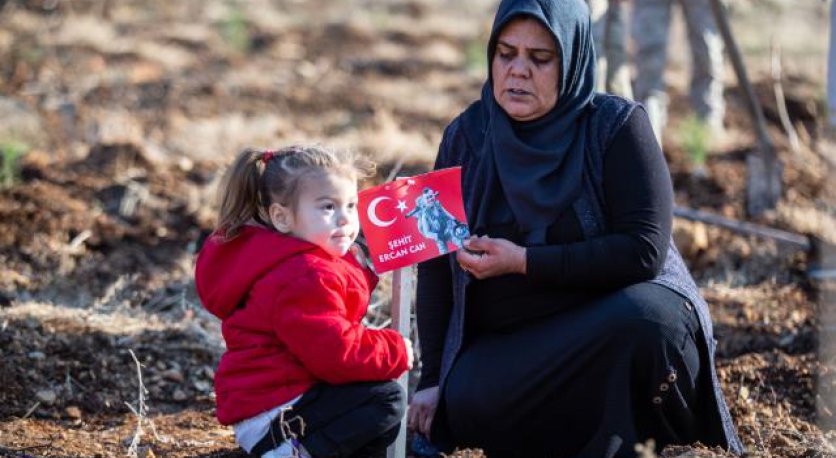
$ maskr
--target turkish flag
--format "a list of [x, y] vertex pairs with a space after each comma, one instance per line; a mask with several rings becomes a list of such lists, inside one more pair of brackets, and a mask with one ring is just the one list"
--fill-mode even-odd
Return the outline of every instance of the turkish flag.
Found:
[[360, 223], [365, 235], [375, 269], [379, 273], [396, 269], [452, 252], [460, 248], [469, 234], [461, 193], [461, 167], [454, 167], [407, 178], [402, 178], [359, 192], [359, 209]]

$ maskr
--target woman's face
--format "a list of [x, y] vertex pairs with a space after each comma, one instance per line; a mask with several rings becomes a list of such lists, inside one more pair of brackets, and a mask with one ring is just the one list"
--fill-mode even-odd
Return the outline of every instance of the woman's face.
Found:
[[557, 104], [559, 68], [557, 51], [554, 40], [549, 31], [534, 18], [519, 18], [511, 21], [500, 31], [491, 66], [493, 82], [493, 94], [498, 103], [511, 118], [518, 121], [527, 121], [537, 119], [547, 113]]

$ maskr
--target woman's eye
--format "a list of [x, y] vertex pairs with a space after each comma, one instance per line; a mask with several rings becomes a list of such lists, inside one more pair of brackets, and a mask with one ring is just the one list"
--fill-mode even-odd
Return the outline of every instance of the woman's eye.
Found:
[[535, 64], [539, 65], [543, 65], [548, 63], [552, 60], [552, 56], [540, 56], [534, 55], [533, 57], [532, 55], [532, 60]]

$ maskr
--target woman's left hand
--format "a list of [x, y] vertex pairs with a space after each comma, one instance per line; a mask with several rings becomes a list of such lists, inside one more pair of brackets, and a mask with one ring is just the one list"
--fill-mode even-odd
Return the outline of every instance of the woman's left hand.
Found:
[[478, 279], [488, 278], [505, 274], [517, 273], [526, 274], [526, 249], [505, 239], [493, 239], [486, 236], [478, 237], [472, 236], [463, 242], [466, 249], [457, 250], [457, 261], [462, 268]]
[[434, 415], [439, 401], [439, 387], [435, 386], [415, 392], [407, 413], [407, 427], [411, 430], [419, 432], [429, 438]]

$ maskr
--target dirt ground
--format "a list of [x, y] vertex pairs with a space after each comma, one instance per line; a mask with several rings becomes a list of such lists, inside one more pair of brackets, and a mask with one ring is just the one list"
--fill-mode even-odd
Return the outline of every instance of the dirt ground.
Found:
[[[217, 321], [202, 309], [193, 291], [193, 254], [215, 219], [214, 193], [222, 168], [241, 147], [320, 141], [360, 150], [379, 161], [378, 182], [396, 169], [402, 176], [428, 170], [444, 126], [478, 94], [485, 68], [484, 45], [495, 1], [397, 0], [234, 0], [220, 1], [0, 0], [0, 151], [15, 176], [0, 189], [0, 456], [29, 457], [159, 456], [164, 457], [239, 457], [231, 431], [214, 421], [213, 375], [223, 345]], [[675, 238], [711, 306], [718, 340], [718, 371], [739, 432], [751, 457], [836, 457], [836, 286], [806, 275], [819, 259], [796, 247], [676, 219]], [[776, 209], [754, 222], [836, 243], [833, 167], [821, 138], [826, 6], [823, 2], [734, 1], [733, 22], [784, 167], [784, 196]], [[733, 74], [727, 78], [727, 137], [710, 148], [704, 173], [695, 173], [681, 127], [688, 115], [686, 47], [681, 34], [673, 40], [669, 73], [672, 119], [664, 141], [679, 204], [745, 220], [745, 156], [757, 145]], [[781, 127], [770, 74], [769, 41], [783, 36], [783, 85], [790, 117], [800, 137], [800, 149], [793, 153]], [[656, 452], [669, 457], [730, 456], [695, 444]], [[387, 295], [384, 287], [374, 297], [385, 313]], [[26, 154], [10, 160], [17, 144]]]

